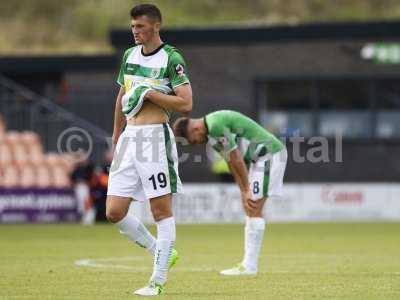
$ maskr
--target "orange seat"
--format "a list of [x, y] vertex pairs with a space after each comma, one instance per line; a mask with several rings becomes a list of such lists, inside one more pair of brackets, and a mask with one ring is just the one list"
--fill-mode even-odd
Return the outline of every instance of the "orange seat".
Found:
[[62, 156], [61, 154], [62, 162], [63, 166], [64, 166], [69, 174], [71, 174], [74, 169], [75, 169], [76, 165], [76, 160], [75, 162], [74, 157], [68, 154], [63, 154]]
[[31, 131], [26, 131], [21, 134], [21, 140], [22, 142], [25, 146], [27, 153], [28, 153], [30, 162], [36, 164], [43, 162], [44, 158], [43, 149], [41, 141], [39, 135]]
[[63, 164], [63, 160], [62, 156], [56, 153], [52, 152], [45, 154], [45, 159], [46, 163], [50, 166], [53, 166]]
[[20, 186], [24, 188], [31, 188], [36, 186], [36, 171], [34, 166], [28, 164], [24, 164], [20, 169]]
[[12, 146], [21, 142], [22, 142], [21, 138], [21, 134], [19, 132], [15, 131], [7, 131], [5, 137], [5, 142], [10, 144]]
[[70, 187], [70, 180], [67, 169], [61, 165], [54, 165], [53, 167], [52, 165], [53, 185], [54, 187], [59, 188], [66, 188]]
[[3, 171], [1, 165], [0, 166], [0, 188], [4, 187], [3, 186]]
[[9, 144], [7, 143], [0, 143], [0, 165], [6, 165], [10, 164], [13, 160], [13, 157], [12, 150]]
[[12, 164], [10, 164], [8, 165], [3, 167], [3, 175], [2, 184], [4, 188], [16, 188], [20, 186], [20, 180], [18, 167]]
[[21, 140], [22, 140], [24, 144], [29, 145], [37, 144], [41, 144], [41, 140], [39, 136], [39, 135], [34, 132], [30, 131], [25, 131], [21, 133]]
[[14, 156], [14, 162], [19, 165], [23, 165], [27, 163], [30, 159], [29, 154], [24, 144], [20, 142], [18, 142], [13, 145], [12, 149]]
[[45, 160], [45, 156], [43, 152], [42, 147], [40, 144], [35, 144], [28, 148], [30, 162], [33, 164], [37, 165], [43, 163]]
[[49, 167], [45, 164], [41, 164], [36, 167], [36, 187], [43, 188], [48, 188], [52, 186], [53, 184], [51, 173]]
[[15, 188], [19, 187], [26, 188], [67, 188], [71, 186], [70, 178], [69, 176], [75, 167], [75, 161], [72, 155], [65, 154], [61, 155], [57, 153], [44, 153], [42, 143], [39, 135], [31, 131], [27, 131], [20, 133], [16, 131], [2, 131], [0, 125], [0, 186], [6, 188]]

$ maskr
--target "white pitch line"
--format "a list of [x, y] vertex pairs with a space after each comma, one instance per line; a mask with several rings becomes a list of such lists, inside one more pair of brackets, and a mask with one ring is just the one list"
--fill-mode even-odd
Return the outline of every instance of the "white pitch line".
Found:
[[[77, 266], [98, 268], [127, 270], [135, 272], [144, 272], [151, 271], [153, 267], [139, 266], [133, 266], [117, 264], [107, 264], [104, 262], [112, 262], [117, 261], [121, 262], [126, 261], [141, 261], [146, 257], [140, 256], [135, 256], [133, 257], [115, 257], [92, 259], [83, 259], [77, 260], [73, 263]], [[333, 271], [326, 270], [326, 271], [317, 270], [319, 271], [307, 270], [275, 270], [273, 271], [262, 271], [258, 273], [263, 274], [302, 274], [329, 275], [367, 275], [372, 273], [370, 272], [363, 271], [359, 272]], [[175, 267], [173, 271], [182, 272], [218, 272], [217, 268], [203, 267], [195, 267], [189, 268]], [[400, 276], [400, 272], [383, 272], [378, 275], [391, 275]], [[373, 273], [376, 275], [378, 273]]]
[[[74, 262], [75, 265], [80, 266], [97, 268], [116, 269], [130, 270], [139, 272], [148, 271], [152, 270], [152, 267], [134, 266], [123, 265], [119, 264], [117, 265], [105, 264], [101, 262], [125, 261], [139, 261], [143, 259], [143, 257], [119, 257], [117, 258], [110, 258], [88, 259], [81, 259]], [[214, 268], [194, 267], [192, 268], [182, 268], [176, 267], [178, 268], [174, 268], [174, 271], [183, 272], [207, 272], [218, 271]]]

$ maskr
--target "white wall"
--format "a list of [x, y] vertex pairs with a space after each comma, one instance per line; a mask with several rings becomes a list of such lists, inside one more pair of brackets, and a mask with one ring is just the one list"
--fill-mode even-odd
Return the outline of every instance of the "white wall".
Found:
[[[400, 221], [400, 184], [373, 184], [369, 183], [359, 184], [347, 183], [343, 184], [286, 184], [284, 188], [284, 197], [280, 199], [271, 199], [264, 210], [264, 214], [268, 222], [302, 222], [325, 221], [360, 221], [371, 220]], [[185, 194], [174, 198], [174, 213], [177, 223], [242, 223], [244, 219], [238, 188], [233, 184], [184, 184]], [[147, 223], [152, 223], [152, 218], [149, 212], [148, 204], [142, 205], [135, 203], [131, 210], [139, 216]]]

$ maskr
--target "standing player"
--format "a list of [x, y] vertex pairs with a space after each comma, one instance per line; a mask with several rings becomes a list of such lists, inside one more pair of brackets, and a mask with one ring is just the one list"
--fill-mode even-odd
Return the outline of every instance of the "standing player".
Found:
[[[172, 131], [167, 123], [169, 119], [169, 111], [188, 113], [192, 108], [192, 92], [188, 77], [185, 72], [185, 62], [177, 49], [162, 42], [159, 34], [162, 18], [158, 8], [150, 4], [144, 4], [133, 7], [130, 13], [132, 31], [136, 45], [125, 52], [117, 81], [121, 86], [117, 97], [114, 120], [113, 142], [115, 153], [110, 172], [106, 210], [107, 219], [118, 227], [122, 234], [142, 247], [146, 248], [154, 257], [153, 272], [147, 286], [134, 292], [138, 295], [149, 296], [162, 294], [167, 278], [167, 270], [176, 262], [177, 256], [174, 246], [176, 233], [174, 218], [172, 214], [172, 194], [181, 192], [181, 184], [178, 173], [178, 164], [175, 141]], [[144, 201], [149, 198], [152, 213], [157, 225], [157, 237], [156, 239], [134, 215], [127, 213], [132, 200]], [[126, 123], [126, 129], [122, 131]]]
[[246, 220], [244, 241], [245, 241], [244, 257], [241, 263], [234, 268], [221, 271], [221, 275], [255, 275], [258, 270], [258, 259], [262, 244], [265, 227], [265, 222], [262, 216], [262, 210], [267, 198], [281, 196], [284, 174], [287, 158], [287, 152], [284, 145], [273, 135], [251, 119], [235, 111], [224, 110], [211, 113], [202, 118], [197, 119], [181, 118], [174, 123], [174, 131], [176, 135], [186, 138], [190, 144], [202, 144], [208, 141], [214, 149], [221, 153], [227, 161], [230, 169], [240, 189], [241, 197], [246, 215]]

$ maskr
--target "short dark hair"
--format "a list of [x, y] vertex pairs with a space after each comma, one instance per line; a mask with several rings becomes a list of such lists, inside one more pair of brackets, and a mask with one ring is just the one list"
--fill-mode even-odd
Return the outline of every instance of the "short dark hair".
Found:
[[158, 7], [152, 4], [141, 4], [132, 8], [130, 12], [131, 18], [134, 19], [140, 16], [146, 16], [151, 19], [157, 21], [161, 23], [162, 22], [162, 18], [161, 13]]
[[182, 118], [178, 118], [174, 123], [173, 127], [174, 135], [177, 137], [182, 137], [186, 139], [187, 139], [188, 127], [190, 119], [186, 117], [180, 117]]

